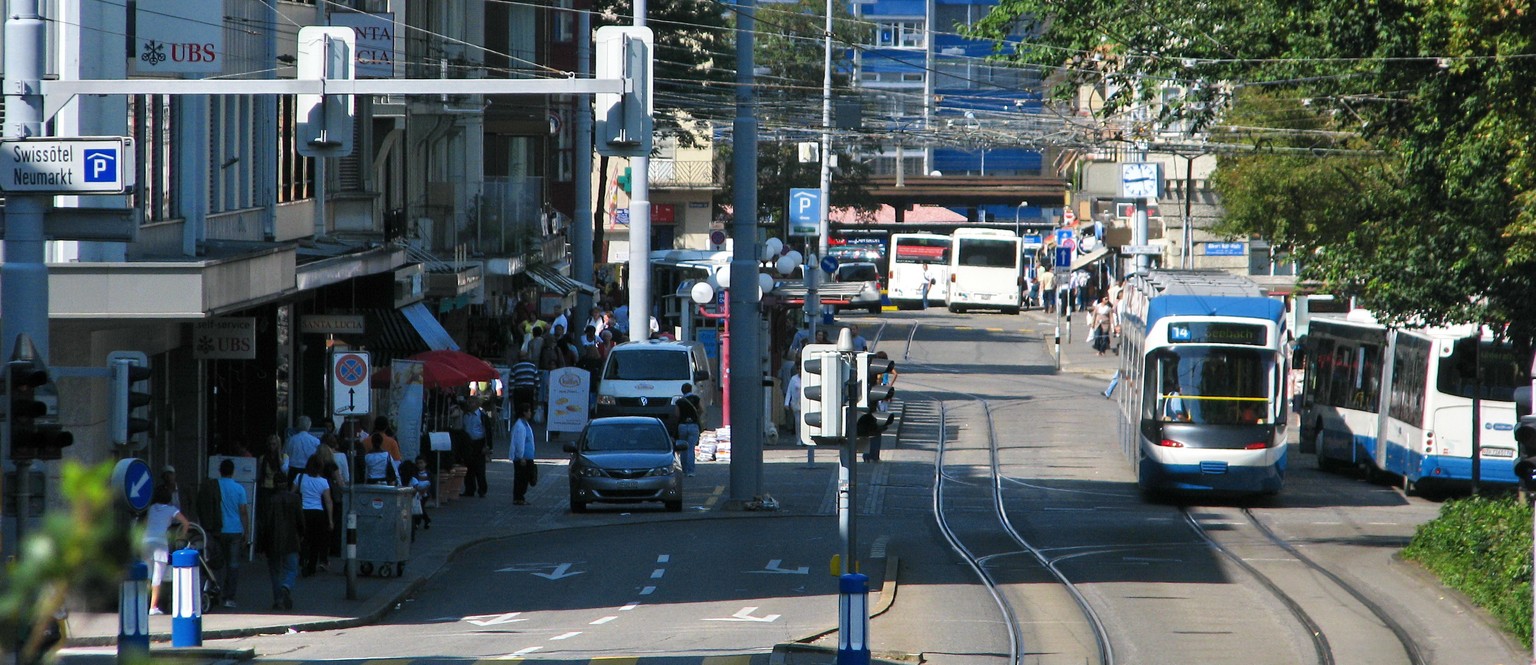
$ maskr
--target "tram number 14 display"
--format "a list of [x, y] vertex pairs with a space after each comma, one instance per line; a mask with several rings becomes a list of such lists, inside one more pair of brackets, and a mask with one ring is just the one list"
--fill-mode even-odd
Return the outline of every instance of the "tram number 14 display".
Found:
[[1169, 342], [1181, 343], [1231, 344], [1261, 346], [1266, 345], [1266, 330], [1265, 326], [1236, 323], [1208, 322], [1178, 322], [1169, 324]]

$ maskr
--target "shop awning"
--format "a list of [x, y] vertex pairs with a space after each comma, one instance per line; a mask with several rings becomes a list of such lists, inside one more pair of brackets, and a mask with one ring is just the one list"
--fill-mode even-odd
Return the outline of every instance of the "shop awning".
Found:
[[527, 269], [525, 274], [545, 288], [556, 293], [569, 294], [578, 291], [582, 291], [595, 296], [600, 292], [596, 287], [567, 276], [548, 266], [535, 266]]
[[1109, 247], [1101, 246], [1086, 254], [1075, 256], [1071, 265], [1070, 270], [1075, 271], [1097, 262], [1107, 256], [1109, 252]]
[[449, 333], [423, 304], [418, 302], [399, 309], [399, 311], [409, 322], [411, 326], [426, 344], [429, 350], [449, 350], [458, 351], [460, 348]]

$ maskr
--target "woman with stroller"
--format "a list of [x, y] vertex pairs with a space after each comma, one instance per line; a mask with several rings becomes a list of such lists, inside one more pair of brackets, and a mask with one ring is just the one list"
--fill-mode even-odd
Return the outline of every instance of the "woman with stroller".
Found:
[[185, 539], [191, 523], [172, 502], [174, 489], [172, 485], [163, 483], [156, 486], [153, 491], [151, 504], [148, 509], [145, 520], [144, 549], [149, 558], [151, 570], [150, 603], [149, 614], [154, 615], [164, 614], [159, 603], [161, 588], [169, 563], [169, 544], [167, 535], [173, 523], [179, 523], [179, 539]]
[[325, 463], [317, 456], [312, 456], [303, 472], [296, 480], [303, 516], [303, 542], [301, 556], [301, 568], [304, 577], [312, 576], [318, 568], [324, 570], [323, 560], [327, 557], [333, 506], [329, 482], [325, 476]]

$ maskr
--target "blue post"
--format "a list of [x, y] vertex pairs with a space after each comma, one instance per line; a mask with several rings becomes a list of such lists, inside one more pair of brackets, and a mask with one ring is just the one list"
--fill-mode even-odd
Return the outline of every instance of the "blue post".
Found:
[[858, 573], [850, 573], [840, 576], [839, 585], [839, 618], [838, 647], [836, 665], [869, 665], [871, 658], [868, 642], [868, 577]]
[[117, 643], [117, 661], [124, 664], [142, 660], [148, 657], [150, 637], [149, 621], [148, 584], [149, 573], [147, 564], [138, 560], [129, 566], [127, 576], [121, 585], [119, 612], [119, 633]]
[[202, 583], [199, 562], [201, 552], [188, 548], [171, 553], [171, 561], [173, 572], [173, 598], [172, 647], [202, 647]]

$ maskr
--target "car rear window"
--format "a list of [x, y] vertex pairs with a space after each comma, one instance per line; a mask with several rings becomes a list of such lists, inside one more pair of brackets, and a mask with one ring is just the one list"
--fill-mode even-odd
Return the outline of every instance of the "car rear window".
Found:
[[845, 282], [857, 282], [876, 281], [879, 279], [876, 267], [872, 265], [851, 265], [842, 267], [838, 273], [838, 281]]
[[612, 352], [602, 379], [629, 380], [664, 380], [687, 381], [692, 380], [687, 352], [682, 350], [639, 349], [635, 350], [616, 350]]
[[633, 424], [615, 425], [599, 425], [591, 425], [586, 431], [584, 450], [594, 452], [616, 452], [620, 451], [639, 452], [663, 452], [672, 450], [672, 442], [665, 429], [656, 425], [637, 425]]

